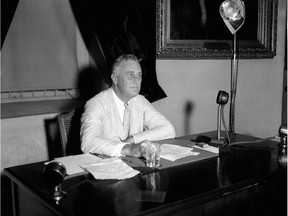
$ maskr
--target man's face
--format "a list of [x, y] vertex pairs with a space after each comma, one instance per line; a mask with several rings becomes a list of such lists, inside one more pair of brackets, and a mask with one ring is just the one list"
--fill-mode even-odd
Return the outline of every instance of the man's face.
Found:
[[118, 97], [119, 97], [125, 102], [129, 101], [132, 98], [138, 95], [140, 91], [142, 79], [142, 70], [140, 65], [137, 61], [129, 60], [130, 61], [123, 62], [118, 68], [116, 74], [112, 76], [113, 83], [114, 83], [116, 88], [117, 88]]

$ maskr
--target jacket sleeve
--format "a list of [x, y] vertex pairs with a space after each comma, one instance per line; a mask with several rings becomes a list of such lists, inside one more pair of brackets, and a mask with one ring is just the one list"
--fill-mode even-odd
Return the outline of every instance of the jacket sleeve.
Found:
[[144, 129], [143, 132], [138, 133], [134, 134], [133, 135], [134, 138], [136, 143], [139, 143], [145, 140], [155, 141], [160, 140], [166, 139], [175, 138], [175, 131], [173, 126], [167, 118], [154, 108], [151, 103], [147, 100], [143, 98], [142, 102], [141, 103], [141, 108], [143, 112], [143, 124]]
[[105, 110], [103, 105], [98, 101], [96, 100], [89, 102], [85, 105], [85, 110], [81, 118], [81, 127], [80, 131], [81, 141], [81, 150], [85, 153], [89, 153], [87, 152], [102, 154], [110, 156], [115, 156], [113, 154], [116, 147], [120, 145], [124, 145], [126, 143], [122, 143], [120, 139], [119, 140], [115, 139], [104, 138], [104, 126], [106, 119], [107, 115], [110, 115]]

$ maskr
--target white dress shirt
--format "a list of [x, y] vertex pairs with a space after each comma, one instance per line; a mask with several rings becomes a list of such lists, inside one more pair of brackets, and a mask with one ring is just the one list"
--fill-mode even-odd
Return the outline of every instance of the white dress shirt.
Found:
[[[120, 100], [112, 88], [113, 92], [113, 98], [116, 104], [117, 109], [121, 120], [121, 123], [123, 123], [124, 113], [125, 108], [124, 103], [122, 100]], [[112, 156], [122, 156], [121, 151], [123, 147], [127, 144], [129, 143], [124, 143], [122, 142], [118, 144], [117, 145], [112, 153]]]

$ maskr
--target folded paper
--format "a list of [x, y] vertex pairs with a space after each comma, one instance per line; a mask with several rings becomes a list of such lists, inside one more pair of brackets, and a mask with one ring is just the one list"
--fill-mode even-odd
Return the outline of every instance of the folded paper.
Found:
[[161, 146], [161, 150], [160, 157], [171, 161], [174, 161], [181, 158], [189, 156], [194, 156], [199, 155], [199, 152], [195, 152], [194, 153], [193, 148], [180, 146], [171, 144], [162, 144]]

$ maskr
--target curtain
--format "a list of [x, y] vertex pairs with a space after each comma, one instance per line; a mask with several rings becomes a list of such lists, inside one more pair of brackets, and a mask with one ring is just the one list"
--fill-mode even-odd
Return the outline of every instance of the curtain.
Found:
[[[98, 74], [105, 78], [106, 83], [110, 84], [110, 68], [113, 61], [120, 55], [126, 53], [133, 53], [140, 59], [143, 72], [143, 79], [140, 93], [151, 102], [164, 98], [166, 94], [158, 84], [156, 70], [156, 31], [155, 27], [156, 21], [156, 0], [80, 0], [20, 0], [4, 0], [1, 10], [1, 18], [3, 25], [1, 43], [1, 91], [21, 91], [80, 88], [79, 81], [85, 80], [85, 87], [89, 78], [83, 76], [89, 72], [90, 77], [99, 79]], [[97, 66], [97, 70], [89, 69], [81, 71], [78, 65], [76, 35], [77, 23], [87, 50]], [[95, 84], [91, 82], [91, 87]]]
[[0, 5], [1, 7], [1, 50], [3, 45], [3, 44], [7, 34], [9, 28], [15, 12], [18, 4], [19, 0], [2, 0]]
[[85, 43], [90, 53], [107, 82], [110, 80], [110, 69], [113, 61], [121, 54], [131, 53], [135, 55], [140, 59], [143, 73], [143, 79], [140, 93], [146, 97], [151, 102], [164, 98], [166, 94], [158, 84], [156, 72], [156, 11], [156, 0], [121, 0], [117, 1], [111, 0], [100, 0], [96, 1], [90, 0], [70, 0], [71, 6]]
[[[74, 16], [72, 12], [70, 4], [68, 0], [22, 0], [17, 4], [4, 4], [6, 9], [12, 11], [5, 14], [4, 20], [12, 20], [10, 27], [6, 27], [7, 33], [1, 52], [1, 91], [22, 91], [54, 89], [77, 88], [78, 69], [76, 43], [76, 28]], [[13, 10], [15, 13], [13, 18]]]

